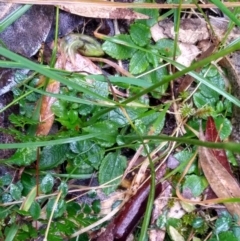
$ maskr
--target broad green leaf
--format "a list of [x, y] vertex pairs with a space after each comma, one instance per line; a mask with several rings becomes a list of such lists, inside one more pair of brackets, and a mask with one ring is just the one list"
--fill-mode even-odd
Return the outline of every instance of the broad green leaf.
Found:
[[26, 196], [31, 192], [36, 185], [36, 177], [34, 175], [30, 175], [24, 172], [21, 176], [21, 182], [23, 186], [23, 195]]
[[201, 217], [196, 217], [193, 221], [192, 223], [192, 227], [195, 229], [201, 228], [202, 227], [204, 223], [204, 219]]
[[238, 226], [234, 226], [233, 228], [232, 226], [232, 230], [234, 234], [237, 238], [238, 241], [240, 241], [240, 227]]
[[[225, 88], [225, 82], [223, 78], [219, 73], [219, 71], [216, 67], [212, 66], [210, 68], [208, 67], [203, 68], [200, 73], [207, 79], [209, 83], [218, 87], [219, 89], [224, 90]], [[214, 98], [217, 102], [219, 98], [219, 93], [218, 93], [205, 85], [201, 84], [203, 85], [200, 85], [199, 89], [201, 93], [201, 94], [208, 98]]]
[[[123, 156], [118, 153], [120, 152], [115, 152], [113, 153], [108, 153], [105, 157], [102, 162], [99, 170], [99, 174], [98, 178], [101, 185], [123, 174], [124, 171], [126, 167], [126, 157]], [[105, 188], [102, 190], [107, 194], [109, 194], [115, 190], [120, 183], [120, 179], [116, 179], [110, 183], [112, 186]]]
[[[194, 154], [194, 153], [187, 151], [184, 150], [184, 151], [179, 152], [174, 155], [174, 157], [179, 161], [179, 165], [180, 164], [186, 161], [187, 160], [189, 160], [190, 161]], [[196, 171], [197, 167], [195, 161], [191, 166], [188, 171], [188, 174], [190, 174]], [[180, 173], [184, 171], [184, 167], [181, 171], [180, 169]]]
[[86, 140], [88, 141], [76, 142], [72, 142], [70, 145], [70, 150], [77, 154], [80, 154], [82, 159], [85, 160], [86, 160], [86, 162], [96, 169], [98, 169], [105, 152], [105, 150], [97, 144], [91, 141]]
[[94, 200], [92, 204], [92, 208], [95, 214], [96, 214], [100, 213], [101, 209], [101, 204], [100, 200]]
[[79, 215], [77, 214], [81, 211], [81, 207], [78, 203], [74, 202], [69, 202], [67, 203], [66, 204], [66, 210], [69, 216], [74, 216]]
[[67, 165], [66, 167], [67, 173], [69, 173], [71, 177], [71, 174], [80, 174], [78, 175], [85, 174], [92, 174], [94, 172], [94, 168], [89, 164], [88, 163], [86, 158], [83, 159], [80, 154], [73, 159], [74, 160], [69, 160]]
[[2, 196], [1, 200], [2, 198], [2, 203], [8, 203], [13, 201], [13, 200], [12, 196], [8, 193], [3, 193]]
[[[105, 41], [102, 46], [103, 51], [113, 58], [122, 60], [131, 58], [133, 54], [135, 51], [136, 50], [131, 47], [129, 47], [111, 42], [109, 41]], [[123, 43], [130, 43], [131, 45], [135, 45], [134, 44], [130, 36], [128, 35], [121, 35], [123, 34], [113, 37], [113, 39], [117, 39], [123, 41]]]
[[15, 200], [19, 200], [21, 199], [23, 187], [21, 183], [16, 183], [18, 184], [10, 184], [10, 193], [13, 199]]
[[6, 174], [1, 176], [0, 179], [0, 186], [8, 186], [12, 181], [12, 176], [10, 174], [6, 173]]
[[[166, 67], [162, 67], [164, 68], [160, 68], [144, 76], [144, 78], [153, 84], [160, 83], [164, 76], [168, 75], [168, 71], [167, 71]], [[166, 83], [157, 88], [153, 91], [150, 93], [154, 96], [153, 97], [158, 99], [159, 98], [165, 93], [169, 85], [169, 83]]]
[[136, 23], [131, 24], [130, 29], [130, 35], [133, 41], [139, 46], [143, 46], [147, 45], [150, 41], [151, 36], [150, 32], [150, 28], [143, 24], [135, 22]]
[[[122, 127], [128, 124], [129, 124], [129, 122], [125, 115], [123, 113], [121, 109], [119, 108], [113, 110], [108, 113], [108, 119], [116, 123]], [[130, 119], [133, 121], [138, 118], [145, 112], [146, 112], [146, 108], [142, 108], [126, 107], [125, 110], [127, 113]]]
[[64, 144], [63, 145], [59, 145], [49, 146], [44, 147], [41, 154], [39, 165], [40, 170], [46, 170], [51, 169], [58, 166], [60, 164], [64, 162], [69, 149], [68, 145]]
[[88, 216], [92, 211], [92, 210], [90, 206], [89, 205], [85, 203], [83, 206], [83, 210], [82, 208], [83, 213], [87, 214]]
[[147, 60], [145, 52], [138, 50], [133, 55], [130, 61], [129, 68], [130, 72], [133, 74], [139, 74], [145, 71], [147, 68], [149, 64], [148, 60]]
[[21, 148], [16, 151], [9, 159], [5, 160], [6, 163], [10, 163], [19, 166], [28, 166], [35, 161], [37, 156], [36, 152], [37, 148], [30, 148], [26, 147], [28, 148]]
[[0, 219], [2, 220], [6, 218], [9, 214], [10, 213], [10, 209], [5, 207], [0, 207]]
[[41, 212], [41, 208], [38, 202], [36, 201], [34, 201], [31, 206], [29, 210], [29, 212], [33, 219], [36, 220], [40, 217]]
[[[151, 18], [147, 19], [138, 20], [135, 22], [139, 23], [144, 24], [150, 27], [151, 27], [158, 22], [159, 13], [159, 9], [133, 9], [138, 12], [149, 16]], [[143, 1], [146, 2], [150, 2], [148, 1]]]
[[62, 192], [62, 195], [63, 197], [67, 195], [68, 190], [68, 186], [66, 182], [64, 181], [62, 181], [58, 188], [58, 190]]
[[185, 177], [185, 181], [182, 187], [183, 191], [186, 190], [190, 191], [194, 198], [200, 195], [208, 185], [208, 184], [205, 178], [204, 177], [200, 177], [196, 175], [190, 175]]
[[66, 209], [66, 205], [65, 201], [61, 199], [57, 202], [56, 207], [54, 210], [52, 209], [54, 208], [54, 204], [56, 200], [57, 199], [53, 198], [49, 200], [47, 204], [46, 210], [47, 216], [47, 218], [49, 218], [53, 210], [53, 214], [53, 218], [57, 218], [62, 216]]
[[195, 105], [196, 105], [197, 108], [201, 108], [207, 105], [215, 107], [213, 106], [215, 106], [216, 100], [215, 98], [206, 98], [202, 93], [198, 92], [196, 92], [193, 96], [193, 100]]
[[105, 147], [109, 147], [113, 145], [116, 141], [116, 137], [118, 133], [118, 129], [119, 125], [118, 125], [112, 121], [107, 120], [103, 122], [98, 122], [93, 124], [93, 125], [83, 128], [83, 130], [89, 133], [97, 133], [101, 134], [96, 140], [96, 141], [100, 146]]
[[99, 219], [96, 217], [91, 216], [93, 217], [86, 216], [84, 213], [79, 214], [77, 217], [75, 217], [76, 222], [80, 225], [84, 227], [88, 226], [97, 221]]
[[158, 51], [154, 49], [152, 49], [150, 54], [150, 52], [145, 53], [147, 54], [146, 55], [148, 62], [152, 64], [154, 68], [157, 68], [159, 65], [160, 60], [158, 56]]
[[221, 140], [223, 140], [230, 136], [230, 135], [232, 131], [232, 125], [230, 120], [226, 118], [222, 117], [217, 116], [219, 117], [215, 118], [214, 119], [214, 120], [216, 127], [219, 132], [219, 137], [220, 135]]
[[[170, 39], [161, 39], [157, 41], [154, 47], [154, 48], [158, 50], [158, 52], [162, 55], [164, 55], [168, 57], [172, 57], [174, 53], [173, 51], [174, 47], [174, 41]], [[179, 48], [177, 45], [176, 56], [180, 55], [180, 53], [181, 53]]]
[[41, 181], [40, 185], [41, 191], [45, 194], [50, 193], [53, 187], [54, 183], [54, 179], [52, 175], [51, 174], [47, 174]]
[[230, 231], [225, 231], [227, 232], [221, 232], [217, 237], [215, 236], [212, 238], [208, 240], [210, 241], [238, 241], [238, 238]]
[[215, 228], [214, 233], [217, 235], [222, 232], [228, 231], [229, 230], [232, 223], [232, 219], [231, 216], [221, 216], [216, 220], [215, 224]]

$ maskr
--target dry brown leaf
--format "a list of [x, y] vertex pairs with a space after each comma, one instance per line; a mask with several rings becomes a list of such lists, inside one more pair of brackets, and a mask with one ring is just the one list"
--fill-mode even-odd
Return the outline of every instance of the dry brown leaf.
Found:
[[[52, 105], [53, 105], [56, 100], [56, 98], [49, 96], [43, 96], [41, 105], [40, 114], [40, 122], [41, 122], [38, 126], [36, 133], [36, 135], [47, 135], [49, 132], [51, 128], [54, 121], [54, 115], [51, 110]], [[50, 82], [46, 88], [46, 92], [54, 93], [58, 93], [60, 88], [60, 83], [57, 81], [50, 81]]]
[[97, 18], [118, 19], [129, 19], [127, 20], [134, 19], [149, 19], [149, 16], [139, 13], [132, 11], [134, 10], [128, 9], [112, 7], [112, 8], [97, 5], [95, 6], [88, 6], [72, 4], [68, 4], [66, 5], [59, 5], [59, 8], [70, 13], [86, 17]]
[[[240, 189], [239, 185], [235, 179], [232, 176], [219, 162], [209, 149], [208, 149], [204, 147], [199, 147], [199, 161], [205, 176], [207, 179], [211, 187], [215, 193], [219, 198], [233, 198], [240, 197]], [[238, 215], [240, 218], [240, 204], [238, 203], [224, 203], [224, 204], [228, 210], [232, 215]]]

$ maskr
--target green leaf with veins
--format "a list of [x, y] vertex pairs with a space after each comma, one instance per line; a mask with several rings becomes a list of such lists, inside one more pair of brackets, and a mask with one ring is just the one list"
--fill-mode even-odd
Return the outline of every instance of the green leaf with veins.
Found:
[[[165, 39], [162, 39], [158, 40], [154, 46], [152, 47], [155, 49], [157, 49], [160, 55], [164, 55], [168, 57], [172, 57], [174, 53], [173, 51], [174, 49], [174, 42], [173, 40], [164, 38]], [[180, 51], [179, 47], [177, 46], [176, 52], [176, 56], [180, 55], [181, 52]]]
[[230, 120], [226, 118], [219, 116], [215, 118], [214, 117], [214, 121], [217, 129], [219, 133], [220, 139], [223, 140], [229, 137], [232, 131], [232, 125]]
[[56, 167], [65, 161], [66, 156], [69, 150], [69, 148], [67, 144], [62, 144], [64, 145], [60, 145], [48, 146], [44, 147], [42, 151], [39, 163], [39, 166], [40, 170], [48, 170]]
[[9, 159], [3, 161], [6, 163], [7, 163], [19, 166], [28, 166], [36, 160], [37, 154], [36, 152], [37, 148], [21, 148], [17, 150]]
[[97, 170], [103, 158], [105, 151], [104, 149], [95, 143], [87, 140], [87, 141], [78, 142], [74, 142], [70, 143], [70, 147], [71, 151], [75, 153], [80, 155], [82, 159], [87, 161], [88, 165], [89, 164]]
[[[195, 153], [188, 151], [185, 150], [181, 151], [175, 154], [174, 156], [177, 160], [179, 163], [180, 164], [186, 161], [187, 160], [189, 160], [190, 161], [194, 154]], [[190, 173], [194, 173], [197, 169], [197, 166], [195, 161], [190, 167], [187, 173], [190, 174]], [[184, 168], [178, 171], [181, 173], [183, 172], [185, 167], [182, 167]]]
[[[168, 73], [167, 69], [166, 67], [162, 67], [144, 76], [144, 80], [145, 79], [153, 84], [155, 84], [161, 81], [165, 75], [166, 76]], [[161, 85], [161, 86], [157, 88], [153, 91], [151, 93], [154, 98], [159, 99], [166, 91], [169, 85], [169, 83], [165, 83], [167, 84]]]
[[146, 56], [146, 53], [140, 50], [137, 50], [133, 55], [130, 61], [129, 68], [130, 72], [133, 74], [139, 74], [145, 71], [149, 65], [149, 63]]
[[151, 52], [147, 52], [146, 55], [148, 62], [152, 64], [154, 68], [157, 68], [159, 66], [160, 60], [158, 56], [158, 51], [155, 49], [151, 49], [150, 48]]
[[132, 39], [137, 45], [142, 47], [146, 45], [150, 42], [151, 35], [150, 32], [150, 28], [145, 25], [141, 24], [142, 23], [138, 23], [134, 22], [136, 23], [131, 24], [130, 29], [130, 35]]
[[[122, 127], [128, 124], [129, 124], [129, 122], [125, 115], [123, 113], [121, 109], [119, 108], [113, 110], [108, 113], [108, 119], [116, 123], [120, 126]], [[126, 107], [125, 110], [127, 113], [130, 119], [133, 121], [141, 116], [147, 109], [145, 108], [136, 108]]]
[[216, 101], [216, 99], [214, 98], [207, 98], [199, 92], [196, 92], [193, 96], [193, 100], [195, 105], [196, 105], [197, 108], [201, 108], [207, 105], [214, 107], [215, 107]]
[[122, 156], [119, 152], [116, 152], [112, 153], [108, 153], [105, 157], [102, 162], [99, 170], [99, 174], [98, 179], [99, 177], [99, 182], [101, 185], [113, 179], [115, 180], [108, 184], [112, 185], [111, 186], [103, 189], [103, 190], [107, 195], [114, 191], [120, 183], [121, 177], [120, 179], [116, 179], [115, 178], [121, 175], [122, 175], [126, 167], [126, 157]]
[[84, 131], [90, 134], [91, 133], [100, 133], [103, 135], [100, 135], [96, 138], [95, 139], [98, 144], [103, 147], [109, 147], [116, 143], [116, 137], [118, 133], [118, 131], [119, 125], [112, 121], [106, 120], [106, 121], [94, 123], [93, 125], [83, 128]]
[[225, 232], [221, 232], [220, 234], [209, 239], [208, 241], [239, 241], [239, 239], [234, 235], [232, 231], [227, 231]]
[[54, 179], [52, 175], [51, 174], [47, 174], [41, 181], [40, 185], [41, 191], [45, 194], [50, 193], [53, 187], [54, 183]]
[[[147, 15], [151, 18], [148, 19], [144, 19], [138, 20], [135, 22], [143, 24], [147, 26], [151, 27], [158, 22], [159, 13], [159, 9], [134, 9], [134, 11]], [[146, 0], [145, 2], [147, 2]]]
[[40, 217], [41, 212], [41, 208], [39, 203], [36, 201], [34, 201], [31, 206], [29, 210], [29, 212], [33, 219], [36, 220]]
[[52, 212], [53, 212], [53, 218], [57, 218], [62, 216], [66, 209], [66, 204], [64, 200], [62, 199], [58, 200], [57, 204], [55, 209], [53, 211], [54, 204], [57, 201], [55, 200], [57, 199], [53, 198], [48, 201], [46, 209], [47, 216], [48, 220]]
[[23, 189], [22, 185], [10, 184], [10, 193], [13, 199], [16, 200], [20, 200], [22, 195], [22, 189]]
[[85, 174], [92, 174], [94, 172], [94, 168], [93, 168], [85, 157], [83, 158], [80, 154], [77, 156], [72, 160], [68, 160], [67, 167], [66, 165], [66, 170], [68, 174], [80, 174], [78, 175]]
[[[118, 44], [109, 41], [105, 41], [102, 46], [102, 48], [107, 54], [113, 58], [120, 60], [128, 59], [132, 57], [132, 56], [136, 50], [134, 48]], [[130, 36], [129, 35], [125, 35], [121, 34], [119, 35], [117, 35], [111, 39], [114, 39], [121, 40], [132, 45], [135, 45]]]
[[200, 177], [196, 175], [190, 175], [185, 177], [185, 181], [182, 187], [183, 191], [190, 191], [194, 198], [200, 195], [208, 185], [207, 181], [204, 177]]
[[[224, 90], [225, 90], [225, 82], [223, 78], [219, 73], [219, 70], [214, 66], [207, 66], [202, 69], [200, 73], [212, 84], [218, 87], [219, 89]], [[199, 90], [202, 95], [208, 98], [214, 98], [217, 102], [219, 99], [219, 93], [218, 93], [207, 86], [202, 84], [201, 86], [200, 84]]]

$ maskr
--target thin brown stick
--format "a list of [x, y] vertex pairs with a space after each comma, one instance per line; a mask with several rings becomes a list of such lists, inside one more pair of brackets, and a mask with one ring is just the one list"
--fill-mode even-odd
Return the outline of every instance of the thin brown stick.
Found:
[[89, 59], [93, 61], [97, 61], [105, 63], [114, 68], [116, 68], [114, 69], [123, 75], [129, 77], [134, 77], [134, 76], [124, 69], [114, 62], [104, 58], [94, 57], [89, 57]]
[[[179, 8], [179, 4], [165, 4], [143, 3], [129, 3], [111, 2], [92, 0], [90, 3], [89, 0], [70, 0], [66, 1], [60, 0], [37, 0], [39, 1], [33, 0], [0, 0], [0, 2], [7, 3], [20, 3], [25, 4], [46, 5], [59, 5], [78, 4], [84, 6], [104, 7], [105, 8], [109, 7], [110, 8], [138, 8], [159, 9], [168, 9]], [[197, 6], [194, 4], [182, 4], [180, 9], [193, 8], [195, 9], [199, 7], [202, 8], [218, 8], [213, 4], [200, 4]], [[240, 3], [238, 2], [225, 2], [224, 5], [229, 8], [236, 7], [240, 7]]]

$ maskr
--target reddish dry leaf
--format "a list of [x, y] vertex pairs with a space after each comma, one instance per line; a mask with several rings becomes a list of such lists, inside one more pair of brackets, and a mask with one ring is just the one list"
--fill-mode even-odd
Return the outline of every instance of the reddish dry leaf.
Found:
[[[240, 188], [237, 182], [233, 177], [222, 165], [213, 154], [212, 151], [204, 147], [199, 147], [199, 161], [205, 176], [207, 179], [211, 187], [215, 193], [219, 198], [233, 198], [240, 197]], [[232, 215], [236, 215], [240, 217], [240, 204], [238, 203], [224, 203], [224, 204], [228, 210]]]
[[[36, 133], [36, 135], [48, 135], [54, 121], [54, 115], [51, 110], [51, 106], [53, 105], [56, 100], [56, 98], [49, 96], [43, 96], [41, 105], [40, 114], [40, 122], [41, 122], [38, 126]], [[58, 93], [59, 92], [60, 84], [58, 81], [50, 81], [46, 89], [47, 92], [56, 93]]]
[[[113, 219], [107, 227], [104, 233], [101, 234], [97, 240], [98, 241], [112, 241], [114, 240], [125, 241], [134, 228], [138, 223], [144, 214], [146, 208], [148, 195], [150, 190], [150, 179], [146, 182], [145, 182], [135, 195], [132, 196], [124, 205], [117, 216]], [[156, 181], [160, 180], [166, 172], [166, 166], [167, 165], [163, 164], [160, 169], [156, 171]], [[157, 197], [162, 191], [162, 187], [161, 183], [156, 184], [155, 197]]]
[[[221, 142], [218, 132], [215, 125], [214, 120], [212, 117], [208, 117], [206, 126], [205, 139], [206, 141], [215, 142]], [[216, 158], [227, 171], [232, 175], [232, 171], [229, 163], [227, 158], [225, 150], [221, 149], [211, 149], [211, 151]]]
[[60, 8], [68, 12], [78, 15], [86, 17], [97, 18], [117, 19], [130, 19], [128, 20], [135, 19], [147, 19], [150, 17], [148, 16], [140, 13], [134, 12], [134, 11], [130, 9], [118, 8], [114, 7], [110, 8], [102, 6], [100, 8], [98, 5], [91, 7], [93, 6], [76, 5], [72, 4], [68, 4], [66, 5], [59, 5], [59, 9]]

